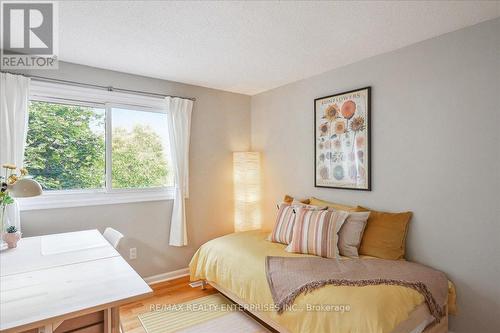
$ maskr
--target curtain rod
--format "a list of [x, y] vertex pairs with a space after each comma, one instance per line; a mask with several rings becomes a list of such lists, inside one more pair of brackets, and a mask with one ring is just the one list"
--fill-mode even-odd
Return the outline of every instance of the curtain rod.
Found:
[[104, 86], [79, 82], [66, 80], [56, 79], [38, 76], [17, 73], [5, 71], [0, 72], [5, 73], [16, 75], [22, 75], [34, 79], [38, 81], [48, 82], [61, 83], [75, 86], [88, 87], [97, 89], [101, 89], [113, 92], [121, 92], [139, 95], [163, 98], [168, 97], [185, 99], [193, 101], [196, 101], [196, 98], [187, 97], [172, 95], [162, 94], [142, 91], [126, 89], [121, 88], [117, 88], [110, 86]]

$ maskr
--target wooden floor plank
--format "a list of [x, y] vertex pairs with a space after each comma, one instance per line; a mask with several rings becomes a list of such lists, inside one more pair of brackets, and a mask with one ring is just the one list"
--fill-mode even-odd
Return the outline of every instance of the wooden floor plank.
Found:
[[196, 288], [191, 288], [189, 285], [189, 277], [183, 277], [178, 279], [158, 283], [151, 285], [153, 292], [153, 296], [121, 306], [120, 311], [121, 322], [125, 333], [146, 333], [143, 328], [138, 318], [139, 314], [151, 311], [151, 306], [170, 304], [177, 304], [189, 301], [198, 298], [210, 295], [216, 293], [215, 289], [209, 286], [204, 291], [200, 287]]

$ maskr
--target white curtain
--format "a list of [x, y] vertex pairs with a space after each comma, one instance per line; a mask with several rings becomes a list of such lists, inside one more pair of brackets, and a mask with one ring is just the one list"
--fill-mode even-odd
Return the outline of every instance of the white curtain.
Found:
[[[28, 103], [30, 79], [20, 75], [14, 75], [6, 73], [0, 73], [0, 164], [14, 164], [19, 168], [23, 167], [25, 144], [26, 140], [28, 117]], [[15, 225], [20, 231], [20, 219], [19, 208], [17, 204], [7, 206], [7, 221], [8, 225]]]
[[191, 117], [193, 101], [185, 99], [179, 98], [166, 97], [168, 124], [170, 148], [175, 184], [175, 194], [171, 222], [169, 244], [173, 246], [187, 246], [186, 216], [185, 200], [189, 195], [189, 152], [190, 130]]

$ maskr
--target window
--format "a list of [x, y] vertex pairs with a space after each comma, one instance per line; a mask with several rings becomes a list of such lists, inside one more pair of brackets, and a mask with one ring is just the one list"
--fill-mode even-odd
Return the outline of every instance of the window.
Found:
[[66, 190], [99, 189], [105, 188], [105, 110], [101, 108], [65, 104], [51, 103], [32, 100], [29, 105], [29, 115], [27, 139], [25, 154], [25, 167], [29, 170], [29, 174], [42, 185], [44, 190]]
[[173, 176], [170, 170], [168, 161], [170, 154], [168, 142], [167, 123], [166, 115], [162, 113], [149, 112], [118, 108], [112, 108], [112, 188], [139, 188], [173, 186]]
[[171, 169], [167, 119], [162, 100], [84, 88], [70, 88], [54, 84], [40, 84], [32, 86], [32, 94], [29, 105], [29, 115], [25, 163], [30, 175], [42, 185], [45, 194], [40, 197], [21, 200], [21, 209], [33, 209], [156, 200], [170, 199], [174, 182]]

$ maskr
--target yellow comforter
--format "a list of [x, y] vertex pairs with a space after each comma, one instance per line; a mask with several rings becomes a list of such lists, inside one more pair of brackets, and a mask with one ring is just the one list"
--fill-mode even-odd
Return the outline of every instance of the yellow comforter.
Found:
[[[195, 254], [190, 264], [191, 281], [203, 279], [214, 282], [230, 291], [249, 304], [259, 304], [265, 315], [293, 333], [322, 332], [349, 333], [389, 333], [401, 322], [405, 320], [413, 309], [424, 301], [423, 296], [413, 289], [400, 286], [387, 286], [383, 285], [359, 287], [341, 286], [326, 286], [308, 294], [299, 296], [295, 301], [296, 311], [287, 311], [279, 316], [273, 309], [267, 311], [265, 307], [272, 307], [273, 303], [265, 272], [265, 256], [307, 256], [300, 254], [294, 254], [284, 251], [285, 245], [270, 242], [266, 240], [268, 233], [257, 231], [251, 231], [227, 235], [207, 242]], [[337, 311], [323, 311], [317, 307], [311, 311], [304, 311], [307, 307], [311, 310], [311, 305], [338, 305]]]

